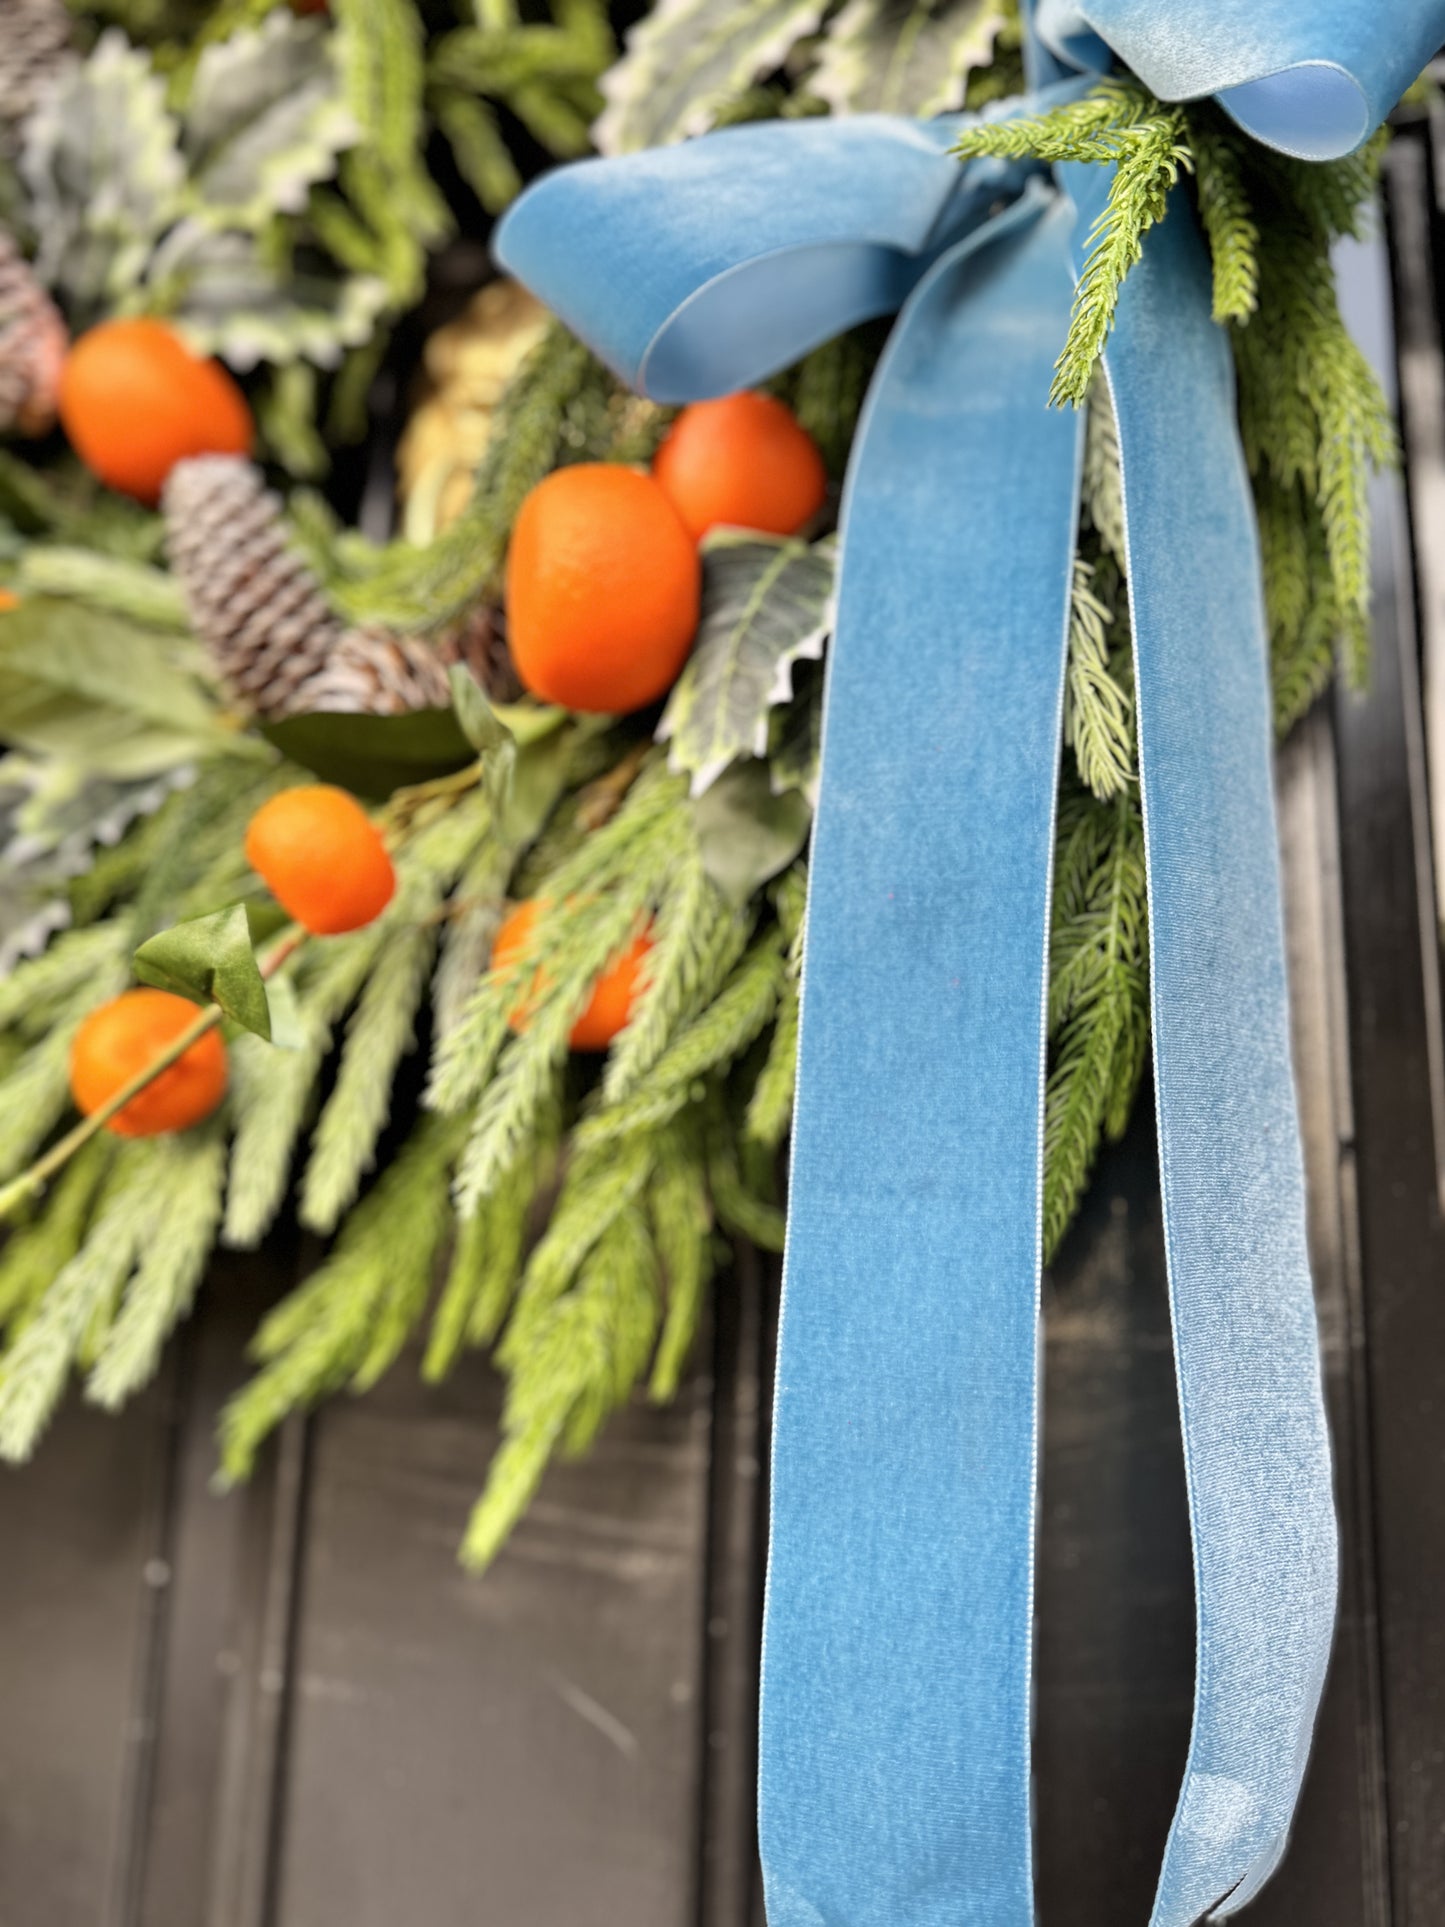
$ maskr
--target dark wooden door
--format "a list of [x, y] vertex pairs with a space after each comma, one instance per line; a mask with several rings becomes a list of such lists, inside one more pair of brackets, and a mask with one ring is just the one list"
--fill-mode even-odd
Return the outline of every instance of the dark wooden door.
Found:
[[[629, 1412], [588, 1461], [556, 1471], [497, 1569], [480, 1583], [457, 1572], [453, 1545], [496, 1433], [497, 1384], [478, 1363], [441, 1391], [421, 1389], [408, 1360], [365, 1402], [341, 1402], [286, 1431], [250, 1489], [227, 1499], [211, 1492], [211, 1428], [258, 1310], [294, 1277], [302, 1254], [281, 1242], [257, 1260], [222, 1262], [160, 1385], [119, 1421], [68, 1409], [32, 1468], [0, 1478], [0, 1927], [762, 1927], [752, 1843], [753, 1727], [774, 1274], [742, 1255], [692, 1378], [673, 1410]], [[1279, 786], [1312, 1235], [1345, 1542], [1343, 1618], [1291, 1857], [1248, 1917], [1263, 1927], [1440, 1927], [1445, 1903], [1445, 1253], [1439, 957], [1430, 877], [1413, 580], [1401, 483], [1379, 495], [1377, 667], [1372, 692], [1313, 720], [1283, 756]], [[1148, 1103], [1128, 1139], [1107, 1157], [1086, 1210], [1048, 1284], [1037, 1742], [1040, 1919], [1049, 1927], [1111, 1927], [1145, 1918], [1188, 1741], [1194, 1635], [1191, 1572]], [[1423, 130], [1400, 143], [1391, 174], [1401, 341], [1439, 374], [1431, 153]], [[1406, 393], [1412, 485], [1444, 430], [1437, 382], [1415, 380]], [[1380, 310], [1365, 276], [1351, 298]]]

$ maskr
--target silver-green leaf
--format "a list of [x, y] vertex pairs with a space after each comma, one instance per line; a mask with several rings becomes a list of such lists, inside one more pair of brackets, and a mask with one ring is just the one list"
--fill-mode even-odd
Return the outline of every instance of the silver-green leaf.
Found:
[[997, 0], [848, 0], [822, 43], [818, 62], [807, 84], [838, 113], [878, 111], [927, 116], [961, 106], [970, 72], [989, 63], [1004, 13]]
[[27, 122], [19, 168], [30, 198], [29, 218], [40, 239], [35, 267], [41, 279], [61, 293], [74, 313], [89, 317], [133, 292], [156, 239], [180, 211], [185, 172], [176, 123], [166, 106], [164, 85], [145, 54], [131, 45], [117, 28], [103, 32], [87, 59], [64, 71]]
[[337, 156], [358, 139], [357, 123], [344, 99], [333, 36], [319, 19], [299, 19], [283, 8], [271, 13], [258, 27], [240, 30], [206, 48], [197, 62], [182, 129], [182, 145], [189, 165], [192, 203], [208, 223], [256, 228], [275, 213], [302, 213], [310, 187], [334, 175]]
[[740, 756], [762, 757], [767, 754], [771, 712], [791, 697], [794, 665], [821, 656], [831, 622], [835, 564], [833, 545], [728, 534], [711, 538], [705, 547], [702, 611], [695, 649], [672, 692], [658, 728], [658, 738], [669, 743], [671, 768], [690, 776], [692, 793], [699, 796]]
[[218, 355], [242, 373], [262, 362], [285, 364], [301, 359], [328, 368], [338, 365], [345, 350], [368, 341], [388, 298], [384, 282], [376, 275], [341, 273], [318, 257], [286, 261], [272, 258], [253, 235], [239, 229], [216, 231], [194, 216], [174, 227], [151, 259], [150, 282], [160, 300], [199, 351]]
[[799, 42], [816, 30], [826, 9], [820, 0], [664, 0], [629, 33], [625, 54], [600, 83], [607, 107], [592, 131], [602, 153], [617, 154], [681, 139], [708, 129], [718, 112], [761, 76], [780, 68]]

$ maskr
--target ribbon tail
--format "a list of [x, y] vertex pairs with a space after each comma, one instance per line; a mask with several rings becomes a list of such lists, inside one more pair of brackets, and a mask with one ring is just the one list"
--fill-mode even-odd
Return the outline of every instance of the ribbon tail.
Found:
[[811, 866], [800, 1064], [774, 1434], [773, 1515], [763, 1660], [760, 1829], [770, 1927], [1031, 1927], [1029, 1754], [1043, 1069], [1048, 901], [1070, 578], [1076, 526], [1081, 418], [1047, 408], [1048, 374], [1069, 314], [1071, 205], [1039, 188], [938, 262], [904, 309], [868, 400], [848, 486], [838, 628], [830, 656], [820, 805]]
[[1228, 337], [1211, 322], [1209, 261], [1189, 210], [1178, 195], [1129, 279], [1106, 360], [1122, 451], [1149, 887], [1156, 1098], [1168, 1268], [1196, 1576], [1197, 1670], [1193, 1737], [1153, 1916], [1153, 1927], [1176, 1927], [1236, 1911], [1263, 1884], [1282, 1853], [1308, 1754], [1332, 1636], [1337, 1584], [1336, 1531], [1315, 1312], [1306, 1252], [1303, 1167], [1292, 1075], [1274, 796], [1272, 710], [1255, 523], [1235, 415]]

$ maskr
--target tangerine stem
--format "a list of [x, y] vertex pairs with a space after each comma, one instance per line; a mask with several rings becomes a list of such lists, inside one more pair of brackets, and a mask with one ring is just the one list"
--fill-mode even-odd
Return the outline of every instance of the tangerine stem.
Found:
[[[20, 1175], [0, 1190], [0, 1223], [17, 1207], [40, 1194], [53, 1176], [139, 1094], [224, 1019], [221, 1006], [213, 1003], [199, 1010], [195, 1019], [148, 1065], [114, 1093], [106, 1102], [81, 1120]], [[263, 978], [272, 978], [304, 940], [304, 931], [294, 929], [284, 934], [259, 966]]]

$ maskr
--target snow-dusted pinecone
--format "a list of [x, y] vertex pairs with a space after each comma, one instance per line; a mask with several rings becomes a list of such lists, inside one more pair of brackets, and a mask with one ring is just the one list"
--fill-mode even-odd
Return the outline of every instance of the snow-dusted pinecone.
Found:
[[319, 710], [390, 714], [450, 704], [447, 674], [436, 652], [423, 641], [374, 628], [348, 627], [331, 609], [311, 568], [289, 545], [280, 501], [265, 488], [258, 468], [239, 456], [203, 456], [181, 462], [172, 470], [163, 495], [169, 560], [185, 592], [192, 620], [230, 690], [267, 721]]
[[9, 235], [0, 228], [0, 434], [43, 435], [54, 423], [59, 376], [68, 344], [68, 333], [61, 315]]
[[3, 25], [0, 29], [0, 153], [13, 153], [19, 142], [20, 130], [43, 89], [67, 57], [70, 45], [71, 17], [63, 0], [3, 0]]

